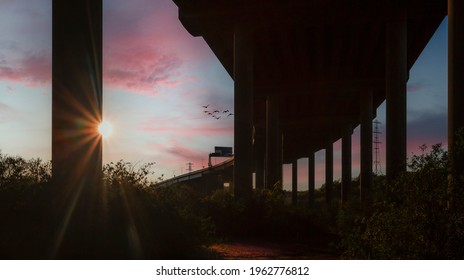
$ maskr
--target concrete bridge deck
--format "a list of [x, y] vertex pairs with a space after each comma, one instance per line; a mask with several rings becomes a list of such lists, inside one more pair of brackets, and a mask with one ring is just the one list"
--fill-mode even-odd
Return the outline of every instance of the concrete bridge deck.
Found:
[[[270, 187], [282, 178], [281, 163], [293, 163], [295, 174], [297, 158], [310, 157], [310, 170], [313, 165], [314, 152], [326, 148], [326, 181], [329, 189], [327, 200], [330, 201], [330, 188], [332, 180], [333, 142], [342, 139], [342, 174], [343, 192], [348, 193], [351, 180], [351, 134], [353, 129], [361, 124], [361, 166], [362, 196], [366, 196], [372, 181], [372, 122], [376, 109], [383, 101], [387, 100], [387, 178], [393, 179], [406, 169], [406, 85], [410, 69], [446, 15], [450, 17], [450, 46], [461, 46], [450, 57], [450, 69], [463, 73], [463, 28], [462, 1], [450, 0], [411, 0], [407, 1], [391, 0], [376, 1], [362, 0], [294, 0], [284, 1], [256, 0], [252, 1], [200, 0], [195, 1], [173, 0], [179, 8], [179, 19], [187, 30], [194, 36], [202, 36], [234, 81], [235, 115], [235, 182], [237, 195], [250, 193], [252, 173], [256, 172], [256, 183], [258, 187]], [[450, 93], [458, 102], [450, 107], [450, 123], [454, 123], [449, 133], [451, 151], [456, 128], [464, 125], [463, 118], [452, 113], [456, 106], [463, 109], [463, 84], [450, 76], [450, 83], [455, 85]], [[455, 165], [462, 173], [462, 163], [457, 163], [455, 158]]]
[[232, 183], [234, 159], [233, 157], [218, 164], [205, 168], [195, 171], [183, 174], [163, 181], [158, 183], [154, 184], [153, 188], [161, 188], [179, 184], [185, 184], [196, 188], [196, 190], [206, 192], [210, 192], [214, 190], [223, 188], [225, 183]]
[[[326, 149], [326, 170], [327, 202], [331, 201], [331, 186], [333, 178], [333, 141], [342, 138], [342, 198], [350, 191], [351, 173], [351, 133], [354, 126], [361, 125], [361, 197], [366, 199], [372, 180], [372, 120], [378, 105], [386, 99], [386, 172], [390, 181], [406, 169], [406, 86], [409, 70], [444, 17], [448, 14], [448, 116], [448, 139], [451, 162], [450, 171], [451, 178], [458, 179], [464, 172], [464, 158], [455, 147], [458, 140], [456, 134], [464, 125], [464, 0], [285, 0], [173, 0], [179, 8], [179, 19], [193, 36], [202, 36], [234, 80], [235, 123], [234, 144], [234, 176], [235, 194], [240, 196], [250, 194], [252, 187], [252, 172], [256, 173], [256, 187], [272, 186], [282, 179], [282, 162], [292, 162], [294, 177], [298, 158], [308, 156], [310, 178], [314, 172], [314, 151]], [[53, 176], [56, 181], [77, 190], [83, 185], [94, 186], [101, 180], [102, 141], [96, 130], [102, 114], [102, 1], [61, 1], [53, 0], [53, 69], [52, 150]], [[314, 182], [310, 179], [309, 192], [314, 191]]]
[[203, 37], [230, 75], [234, 79], [234, 38], [238, 24], [242, 24], [252, 38], [249, 47], [239, 51], [250, 52], [252, 72], [253, 104], [253, 124], [262, 135], [265, 131], [266, 109], [265, 102], [268, 96], [276, 95], [274, 103], [279, 104], [278, 117], [284, 138], [283, 161], [290, 164], [296, 158], [306, 157], [311, 152], [325, 148], [328, 140], [335, 141], [341, 138], [345, 127], [354, 128], [360, 124], [360, 102], [365, 91], [372, 91], [373, 108], [377, 108], [386, 98], [387, 23], [396, 17], [401, 17], [407, 36], [403, 42], [407, 48], [402, 61], [409, 70], [447, 13], [447, 1], [400, 1], [408, 4], [396, 5], [390, 1], [197, 1], [174, 0], [179, 7], [179, 18], [191, 35]]

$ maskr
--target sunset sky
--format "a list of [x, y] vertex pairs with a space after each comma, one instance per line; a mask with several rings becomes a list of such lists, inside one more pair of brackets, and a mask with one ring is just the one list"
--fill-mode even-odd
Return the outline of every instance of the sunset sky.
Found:
[[[155, 171], [158, 176], [163, 174], [168, 178], [186, 171], [188, 162], [192, 162], [194, 171], [207, 165], [208, 154], [214, 150], [214, 146], [233, 146], [233, 116], [223, 116], [218, 121], [205, 114], [202, 105], [210, 104], [209, 108], [233, 111], [233, 82], [202, 38], [193, 38], [183, 27], [177, 18], [177, 8], [171, 0], [104, 0], [104, 29], [103, 64], [104, 94], [103, 117], [113, 124], [113, 135], [105, 139], [103, 144], [104, 162], [115, 161], [122, 159], [135, 163], [156, 162]], [[52, 27], [51, 0], [0, 0], [0, 149], [3, 154], [22, 156], [26, 158], [39, 157], [47, 160], [51, 159], [51, 63]], [[408, 155], [419, 152], [418, 147], [422, 144], [430, 145], [441, 142], [446, 146], [447, 116], [447, 24], [446, 18], [411, 70], [408, 86]], [[359, 128], [353, 133], [353, 177], [359, 174]], [[317, 186], [324, 182], [324, 150], [316, 154]], [[340, 178], [340, 141], [334, 145], [335, 179]], [[299, 160], [301, 189], [305, 188], [307, 179], [305, 159]], [[385, 137], [385, 104], [377, 109], [378, 120], [383, 123], [382, 132]], [[381, 152], [382, 168], [385, 173], [385, 142], [382, 138]], [[291, 179], [285, 171], [284, 184], [289, 186]], [[289, 170], [289, 166], [284, 166], [284, 170]]]

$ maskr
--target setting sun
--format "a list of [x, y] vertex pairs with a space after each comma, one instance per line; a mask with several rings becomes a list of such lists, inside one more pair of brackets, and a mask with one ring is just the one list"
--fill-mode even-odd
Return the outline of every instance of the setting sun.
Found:
[[98, 129], [99, 133], [101, 134], [103, 138], [107, 138], [110, 137], [113, 131], [112, 124], [107, 121], [103, 121], [99, 124]]

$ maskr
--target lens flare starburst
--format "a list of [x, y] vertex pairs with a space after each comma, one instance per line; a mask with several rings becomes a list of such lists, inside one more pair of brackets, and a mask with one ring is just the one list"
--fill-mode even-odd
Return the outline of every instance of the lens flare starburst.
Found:
[[106, 121], [103, 121], [99, 124], [98, 129], [99, 132], [103, 138], [107, 138], [110, 137], [113, 132], [113, 128], [110, 122]]

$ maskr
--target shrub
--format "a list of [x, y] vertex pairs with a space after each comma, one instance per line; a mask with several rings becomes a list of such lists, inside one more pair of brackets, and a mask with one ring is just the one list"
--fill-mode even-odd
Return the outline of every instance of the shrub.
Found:
[[192, 258], [202, 245], [208, 242], [210, 227], [207, 220], [200, 215], [198, 207], [198, 198], [191, 188], [183, 186], [171, 186], [167, 188], [161, 188], [153, 189], [149, 176], [154, 174], [153, 167], [154, 163], [143, 164], [138, 168], [131, 164], [122, 160], [116, 163], [111, 163], [104, 166], [104, 188], [107, 212], [108, 232], [118, 232], [119, 236], [113, 242], [111, 246], [119, 246], [123, 244], [122, 255], [138, 258]]
[[462, 246], [464, 241], [463, 229], [464, 213], [462, 209], [450, 207], [450, 201], [457, 198], [449, 191], [450, 187], [447, 179], [448, 173], [448, 163], [447, 152], [437, 143], [428, 153], [426, 147], [422, 146], [422, 154], [413, 156], [409, 161], [409, 171], [393, 182], [386, 185], [382, 195], [378, 196], [372, 207], [370, 213], [359, 217], [353, 228], [341, 242], [345, 258], [378, 259], [437, 259], [460, 258], [464, 257]]
[[104, 184], [100, 187], [89, 186], [79, 189], [74, 189], [67, 186], [54, 186], [50, 184], [50, 163], [37, 160], [25, 160], [19, 157], [11, 157], [0, 154], [0, 219], [2, 223], [0, 234], [0, 258], [36, 259], [51, 258], [91, 259], [168, 258], [202, 258], [202, 245], [207, 242], [210, 225], [197, 210], [198, 203], [193, 191], [184, 187], [178, 187], [152, 190], [149, 178], [153, 173], [153, 164], [137, 166], [121, 161], [104, 165]]
[[20, 157], [13, 157], [5, 155], [0, 152], [0, 190], [5, 190], [15, 188], [19, 185], [23, 187], [26, 187], [42, 185], [49, 182], [51, 177], [51, 162], [45, 162], [38, 158], [34, 159], [26, 160]]
[[130, 186], [138, 188], [146, 188], [151, 185], [151, 181], [149, 180], [149, 176], [154, 174], [153, 167], [155, 163], [153, 162], [148, 163], [144, 164], [137, 168], [137, 165], [123, 160], [119, 160], [117, 163], [111, 162], [103, 166], [103, 182], [104, 186], [109, 187], [109, 186], [113, 187]]
[[328, 229], [319, 222], [324, 219], [319, 214], [320, 212], [308, 210], [307, 205], [300, 207], [294, 207], [285, 202], [287, 195], [282, 189], [280, 185], [276, 185], [273, 189], [255, 189], [252, 193], [250, 197], [237, 199], [229, 192], [225, 190], [218, 190], [204, 200], [205, 216], [210, 218], [215, 228], [217, 237], [224, 238], [268, 239], [299, 240], [308, 238], [315, 234]]

